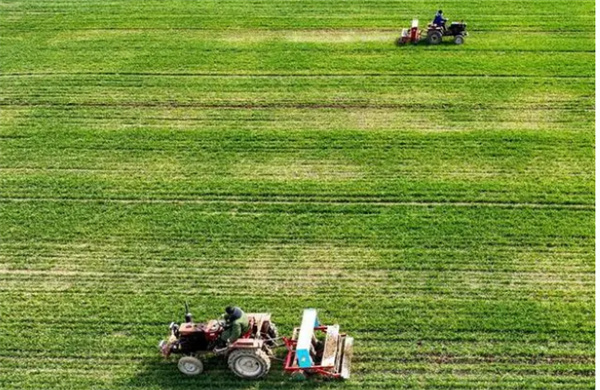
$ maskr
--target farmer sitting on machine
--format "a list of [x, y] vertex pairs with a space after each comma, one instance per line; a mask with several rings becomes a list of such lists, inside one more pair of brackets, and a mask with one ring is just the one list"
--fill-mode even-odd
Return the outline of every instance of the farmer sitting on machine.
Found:
[[441, 27], [445, 27], [445, 22], [446, 24], [447, 19], [443, 17], [443, 12], [442, 10], [438, 10], [438, 11], [436, 14], [432, 23], [433, 24]]
[[228, 306], [225, 310], [226, 313], [221, 316], [225, 321], [224, 330], [219, 339], [226, 344], [230, 344], [234, 342], [249, 330], [249, 320], [246, 314], [238, 307], [234, 307]]

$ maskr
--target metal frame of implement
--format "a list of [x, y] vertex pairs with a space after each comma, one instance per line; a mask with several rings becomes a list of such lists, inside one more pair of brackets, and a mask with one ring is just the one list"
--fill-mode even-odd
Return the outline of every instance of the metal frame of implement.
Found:
[[[315, 309], [305, 309], [301, 328], [295, 328], [291, 338], [282, 337], [288, 351], [284, 363], [284, 371], [294, 374], [315, 374], [332, 378], [345, 379], [350, 378], [350, 373], [353, 345], [353, 338], [344, 333], [339, 333], [339, 325], [328, 326], [319, 324]], [[315, 332], [326, 333], [324, 342], [318, 341]]]

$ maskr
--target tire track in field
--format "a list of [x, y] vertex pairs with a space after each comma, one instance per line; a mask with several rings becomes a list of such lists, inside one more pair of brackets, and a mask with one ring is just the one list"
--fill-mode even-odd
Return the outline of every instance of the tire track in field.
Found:
[[[593, 304], [593, 298], [582, 300], [575, 294], [550, 293], [546, 291], [517, 291], [511, 294], [502, 294], [498, 291], [484, 294], [474, 293], [462, 293], [454, 292], [450, 293], [416, 289], [410, 293], [395, 292], [369, 293], [369, 299], [376, 303], [389, 301], [413, 303], [415, 299], [441, 299], [464, 302], [496, 301], [505, 299], [514, 302], [526, 303], [541, 299], [557, 301], [564, 303], [586, 303]], [[110, 287], [96, 288], [87, 286], [88, 292], [77, 291], [67, 288], [45, 291], [17, 289], [8, 291], [0, 290], [4, 295], [8, 295], [12, 292], [30, 297], [60, 299], [88, 299], [96, 296], [102, 291], [102, 295], [109, 299], [119, 298], [124, 299], [140, 293], [156, 295], [165, 290], [123, 289], [114, 290]], [[296, 300], [306, 298], [307, 294], [297, 290], [303, 290], [318, 291], [318, 294], [341, 294], [338, 289], [324, 289], [320, 285], [293, 285], [291, 292], [283, 288], [279, 288], [270, 292], [256, 291], [241, 293], [232, 292], [224, 293], [217, 289], [213, 290], [207, 289], [202, 290], [213, 297], [227, 300], [235, 298], [243, 301], [250, 293], [255, 297], [268, 299], [275, 291], [281, 299], [289, 299]], [[343, 292], [344, 296], [356, 302], [364, 298], [365, 294]], [[189, 289], [182, 289], [178, 290], [168, 290], [174, 294], [184, 296], [189, 293]], [[582, 293], [590, 294], [594, 291], [583, 291]], [[261, 289], [270, 289], [267, 284]], [[103, 291], [109, 289], [110, 293]]]
[[81, 203], [107, 203], [130, 204], [234, 204], [285, 205], [308, 204], [342, 206], [362, 205], [385, 206], [404, 206], [427, 207], [488, 207], [511, 208], [535, 208], [540, 209], [551, 208], [566, 209], [589, 210], [595, 210], [595, 204], [573, 203], [534, 203], [525, 202], [521, 203], [497, 202], [458, 202], [454, 201], [440, 202], [414, 201], [389, 201], [375, 200], [371, 201], [365, 200], [332, 201], [312, 200], [245, 200], [237, 198], [229, 199], [224, 197], [221, 199], [134, 199], [88, 198], [51, 198], [19, 197], [1, 197], [0, 202], [21, 202], [26, 203], [30, 202]]
[[[557, 272], [536, 271], [503, 271], [497, 272], [481, 270], [474, 271], [460, 270], [452, 270], [443, 277], [444, 283], [463, 283], [473, 281], [495, 283], [508, 286], [505, 282], [510, 282], [511, 286], [529, 285], [533, 283], [572, 286], [572, 285], [589, 286], [594, 284], [593, 271], [566, 274]], [[436, 270], [424, 271], [418, 270], [410, 271], [402, 269], [394, 270], [352, 269], [328, 267], [321, 271], [315, 271], [314, 269], [298, 267], [293, 269], [303, 270], [306, 274], [294, 277], [294, 282], [308, 283], [326, 280], [353, 282], [364, 280], [370, 280], [369, 286], [394, 282], [399, 283], [411, 282], [410, 288], [426, 288], [429, 286], [419, 286], [427, 283], [429, 277], [437, 275]], [[92, 282], [107, 279], [111, 281], [120, 283], [126, 281], [135, 282], [140, 279], [151, 278], [161, 280], [169, 284], [172, 274], [166, 266], [164, 272], [134, 269], [127, 270], [123, 269], [108, 271], [53, 270], [7, 269], [0, 268], [0, 275], [6, 275], [16, 280], [42, 280], [48, 278], [62, 278], [62, 280], [74, 280]], [[277, 268], [277, 273], [272, 267], [252, 268], [265, 273], [256, 273], [249, 276], [254, 282], [261, 281], [267, 283], [271, 281], [290, 281], [289, 275], [284, 268]], [[200, 276], [204, 274], [225, 275], [235, 273], [236, 269], [230, 267], [227, 272], [215, 272], [215, 267], [185, 267], [190, 271], [190, 275]], [[211, 281], [204, 285], [199, 281], [198, 286], [212, 287]], [[588, 276], [590, 280], [582, 280], [583, 276]]]
[[307, 73], [236, 73], [180, 72], [4, 72], [0, 72], [0, 78], [6, 77], [43, 76], [127, 76], [154, 77], [158, 76], [163, 77], [204, 77], [208, 78], [213, 77], [266, 78], [278, 77], [301, 78], [355, 78], [372, 77], [429, 78], [436, 79], [440, 77], [465, 78], [494, 78], [521, 79], [525, 78], [540, 79], [595, 79], [595, 75], [526, 75], [504, 74], [469, 74], [447, 73], [442, 74], [414, 73], [409, 74], [389, 72], [341, 73], [317, 73], [315, 72]]
[[[235, 104], [229, 103], [212, 103], [173, 101], [127, 101], [113, 103], [96, 101], [80, 102], [40, 102], [4, 101], [0, 101], [0, 107], [40, 107], [44, 108], [65, 107], [121, 108], [197, 108], [210, 109], [239, 110], [243, 109], [250, 110], [285, 109], [339, 109], [343, 110], [354, 109], [414, 109], [414, 104], [408, 103], [381, 103], [377, 102], [371, 103], [364, 102], [330, 103], [290, 103], [282, 101], [278, 102], [264, 103], [251, 102]], [[505, 110], [511, 111], [518, 109], [532, 111], [563, 111], [567, 109], [572, 112], [581, 111], [593, 111], [593, 104], [583, 105], [578, 102], [567, 101], [560, 104], [533, 104], [509, 105], [440, 103], [436, 104], [420, 104], [420, 111], [433, 111], [438, 112], [445, 109], [468, 109], [474, 111]]]
[[[436, 363], [449, 365], [454, 364], [481, 364], [485, 363], [532, 364], [544, 365], [562, 363], [581, 363], [594, 364], [594, 355], [549, 355], [541, 354], [537, 355], [523, 354], [481, 354], [464, 356], [448, 353], [433, 353], [417, 353], [410, 357], [404, 356], [392, 359], [403, 364], [423, 362]], [[49, 354], [45, 354], [45, 350], [38, 350], [39, 354], [44, 354], [45, 358], [57, 364], [68, 363], [81, 363], [86, 360], [94, 360], [88, 364], [95, 364], [97, 360], [111, 365], [120, 365], [122, 361], [139, 360], [141, 355], [132, 353], [112, 353], [108, 356], [96, 353], [84, 355], [70, 354], [66, 356], [53, 351]], [[34, 360], [40, 356], [33, 357], [18, 350], [8, 350], [12, 354], [0, 353], [0, 359], [7, 361]], [[379, 362], [389, 362], [390, 358], [385, 356], [369, 354], [373, 358], [356, 360], [367, 363], [371, 360]], [[412, 349], [405, 351], [412, 353]], [[27, 351], [36, 352], [31, 350]]]
[[[32, 265], [28, 260], [35, 254], [35, 267], [49, 266], [66, 270], [70, 267], [75, 271], [84, 267], [91, 270], [106, 269], [113, 272], [116, 268], [121, 272], [139, 272], [140, 267], [153, 270], [171, 269], [172, 265], [171, 261], [176, 261], [188, 270], [199, 272], [213, 270], [218, 266], [219, 270], [228, 271], [238, 270], [250, 261], [263, 266], [253, 266], [253, 270], [267, 271], [275, 268], [279, 271], [305, 270], [310, 272], [312, 265], [299, 266], [294, 263], [289, 264], [282, 259], [282, 255], [251, 257], [240, 259], [228, 257], [214, 260], [201, 254], [197, 256], [178, 256], [146, 253], [142, 261], [138, 255], [126, 253], [115, 254], [102, 252], [98, 253], [88, 248], [84, 251], [76, 250], [71, 253], [50, 254], [36, 252], [43, 250], [37, 247], [35, 251], [24, 253], [16, 252], [4, 248], [3, 254], [0, 258], [0, 264], [10, 265], [10, 270], [16, 271], [29, 269]], [[328, 268], [338, 269], [348, 273], [364, 272], [411, 273], [427, 274], [440, 271], [439, 264], [443, 265], [444, 272], [459, 272], [469, 274], [498, 274], [503, 276], [516, 274], [523, 275], [551, 275], [562, 280], [594, 273], [593, 263], [581, 264], [586, 258], [575, 258], [576, 263], [570, 263], [563, 257], [544, 261], [537, 259], [534, 264], [511, 263], [504, 259], [498, 262], [486, 263], [480, 257], [460, 259], [453, 257], [451, 261], [436, 261], [434, 265], [422, 262], [416, 265], [412, 262], [400, 263], [395, 261], [383, 262], [379, 261], [366, 267], [360, 264], [360, 260], [348, 254], [345, 260], [334, 259], [329, 256], [308, 256], [316, 260], [326, 260]], [[478, 268], [473, 264], [475, 260], [483, 262]], [[55, 246], [44, 246], [45, 250]], [[14, 264], [15, 259], [23, 260]], [[401, 254], [406, 251], [393, 251]], [[541, 251], [535, 255], [543, 255]], [[36, 272], [35, 268], [30, 271]]]
[[[72, 242], [64, 243], [49, 241], [21, 241], [9, 243], [7, 240], [0, 240], [0, 248], [11, 248], [15, 250], [44, 250], [50, 248], [58, 249], [63, 253], [68, 250], [73, 250], [80, 254], [80, 250], [91, 251], [93, 254], [101, 250], [103, 254], [105, 250], [123, 250], [131, 256], [138, 256], [127, 244], [103, 243], [102, 244], [81, 242], [77, 243]], [[279, 244], [268, 245], [267, 249], [275, 253], [280, 250], [291, 249], [301, 249], [307, 253], [316, 252], [322, 253], [323, 249], [308, 244], [308, 249], [306, 243], [299, 244], [295, 243], [277, 243]], [[414, 253], [430, 255], [440, 253], [440, 249], [424, 248], [419, 248], [416, 251], [412, 246], [407, 248], [376, 248], [377, 253], [389, 254], [410, 252]], [[565, 248], [558, 250], [554, 248], [540, 247], [533, 252], [537, 253], [559, 255], [589, 255], [590, 253], [585, 248], [578, 248], [581, 250], [574, 250], [574, 248]], [[494, 248], [494, 253], [507, 253], [513, 256], [520, 253], [534, 253], [525, 247], [517, 250], [502, 248]], [[145, 248], [144, 250], [151, 249], [149, 253], [163, 257], [163, 254], [171, 249], [171, 246], [159, 247], [152, 246], [152, 248]], [[470, 250], [453, 248], [446, 248], [441, 254], [452, 253], [461, 253], [467, 255], [471, 254]], [[373, 249], [365, 248], [361, 246], [353, 246], [348, 243], [344, 243], [344, 248], [352, 248], [352, 250], [361, 250], [376, 251]], [[247, 243], [236, 247], [242, 250], [256, 250], [256, 245]], [[180, 245], [182, 249], [188, 249], [193, 246], [183, 241]], [[265, 255], [266, 258], [279, 258], [279, 255]], [[197, 257], [183, 257], [182, 260], [191, 260]], [[348, 259], [348, 254], [343, 257]], [[208, 252], [200, 252], [205, 254]]]
[[[392, 359], [388, 356], [376, 355], [370, 352], [369, 356], [357, 356], [352, 363], [372, 363], [377, 365], [389, 363], [391, 360], [400, 364], [431, 363], [441, 364], [448, 366], [487, 364], [504, 364], [534, 366], [546, 366], [556, 364], [594, 364], [594, 356], [570, 355], [566, 356], [556, 355], [538, 355], [516, 354], [511, 355], [491, 354], [460, 356], [449, 353], [422, 353], [414, 354], [414, 357], [399, 356]], [[143, 360], [139, 354], [123, 354], [106, 356], [97, 354], [82, 355], [72, 354], [66, 355], [44, 356], [45, 361], [60, 368], [66, 365], [95, 365], [99, 363], [109, 366], [122, 366], [133, 360]], [[0, 359], [9, 367], [18, 368], [22, 361], [34, 360], [33, 357], [16, 353], [12, 355], [0, 355]]]
[[[196, 236], [168, 235], [147, 235], [142, 237], [131, 234], [116, 234], [109, 237], [92, 237], [86, 241], [96, 244], [113, 245], [117, 242], [125, 246], [130, 245], [190, 245], [219, 243], [234, 245], [240, 249], [249, 241], [259, 244], [280, 244], [284, 242], [295, 242], [302, 240], [311, 244], [344, 245], [353, 240], [356, 245], [368, 245], [377, 244], [377, 249], [384, 249], [403, 250], [426, 246], [433, 249], [438, 248], [442, 249], [467, 250], [479, 249], [485, 247], [491, 248], [495, 251], [502, 251], [510, 253], [526, 247], [541, 251], [545, 249], [560, 249], [567, 248], [571, 245], [563, 242], [553, 243], [527, 241], [523, 240], [509, 244], [489, 239], [484, 240], [480, 237], [461, 241], [441, 244], [440, 242], [424, 242], [422, 238], [410, 244], [398, 244], [385, 239], [376, 242], [364, 237], [348, 236], [332, 239], [320, 239], [303, 235], [270, 235], [270, 239], [254, 236], [242, 236], [231, 234], [225, 234], [205, 239], [200, 239]], [[571, 238], [571, 242], [577, 242], [580, 247], [586, 248], [593, 253], [593, 236], [588, 237], [579, 237]], [[49, 237], [37, 238], [45, 243], [58, 244], [72, 243], [74, 236], [69, 236], [63, 239]], [[12, 239], [12, 242], [3, 237], [4, 242], [20, 243], [24, 242], [22, 238]], [[579, 242], [584, 241], [588, 246]]]
[[[367, 327], [363, 324], [354, 325], [348, 329], [361, 334], [361, 340], [372, 342], [382, 342], [389, 346], [392, 341], [414, 342], [418, 340], [427, 341], [442, 341], [457, 345], [461, 344], [465, 341], [470, 343], [479, 342], [504, 344], [508, 342], [515, 343], [523, 343], [523, 338], [527, 337], [527, 342], [545, 342], [556, 337], [557, 332], [547, 330], [538, 332], [528, 329], [519, 329], [519, 338], [515, 339], [504, 329], [489, 328], [483, 329], [468, 329], [464, 328], [452, 329], [451, 334], [437, 333], [433, 334], [429, 332], [425, 335], [415, 333], [413, 329], [407, 329], [402, 332], [384, 327], [381, 322]], [[36, 323], [41, 323], [53, 329], [65, 329], [75, 334], [90, 335], [89, 330], [106, 330], [117, 331], [135, 325], [136, 329], [159, 327], [162, 333], [171, 319], [165, 320], [148, 319], [140, 320], [134, 323], [124, 319], [106, 319], [100, 322], [98, 320], [75, 317], [70, 313], [63, 313], [54, 317], [42, 317], [36, 318]], [[21, 325], [9, 327], [12, 331], [21, 335], [22, 326], [32, 325], [31, 319], [20, 316], [16, 316], [2, 323]], [[573, 347], [574, 343], [582, 346], [589, 345], [589, 339], [565, 340], [556, 339], [552, 342], [559, 346]], [[590, 332], [583, 330], [570, 330], [569, 333], [586, 336]], [[291, 317], [279, 316], [284, 321]]]
[[[206, 27], [179, 27], [175, 26], [167, 27], [102, 27], [93, 26], [88, 28], [52, 28], [45, 26], [38, 28], [15, 28], [14, 25], [9, 27], [5, 25], [2, 30], [16, 33], [47, 32], [107, 32], [161, 32], [184, 31], [194, 31], [222, 33], [235, 31], [235, 29], [219, 29], [212, 26]], [[250, 29], [261, 32], [281, 32], [285, 33], [331, 31], [335, 33], [346, 32], [368, 32], [393, 33], [398, 37], [401, 29], [406, 26], [399, 24], [397, 28], [381, 29], [353, 27], [346, 27], [325, 29], [322, 27], [317, 27], [295, 28], [270, 26], [266, 27], [257, 26], [253, 27], [245, 27], [246, 30]], [[514, 32], [516, 29], [523, 33], [530, 34], [551, 34], [557, 30], [541, 29], [537, 26], [527, 26], [514, 24], [498, 28], [469, 28], [467, 32], [474, 33], [501, 33]], [[575, 28], [571, 27], [567, 33], [575, 35], [592, 33], [596, 30], [592, 28]], [[406, 16], [406, 25], [412, 16]], [[17, 12], [13, 11], [12, 14], [24, 14], [24, 12]], [[526, 16], [529, 14], [518, 14], [521, 16]], [[534, 14], [528, 16], [538, 16], [540, 15]], [[389, 44], [393, 44], [392, 40]]]

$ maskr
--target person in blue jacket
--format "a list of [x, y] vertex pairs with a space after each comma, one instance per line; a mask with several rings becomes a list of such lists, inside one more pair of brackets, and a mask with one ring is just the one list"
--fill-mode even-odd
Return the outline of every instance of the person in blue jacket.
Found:
[[433, 23], [434, 24], [438, 26], [444, 27], [447, 20], [447, 19], [443, 17], [443, 11], [439, 9], [434, 18]]

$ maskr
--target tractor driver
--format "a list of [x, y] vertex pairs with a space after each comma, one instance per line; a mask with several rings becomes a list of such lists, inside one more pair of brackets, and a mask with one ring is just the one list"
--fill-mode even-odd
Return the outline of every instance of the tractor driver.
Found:
[[441, 27], [445, 27], [445, 22], [446, 24], [447, 19], [443, 17], [443, 11], [439, 9], [435, 16], [433, 22], [433, 24]]
[[221, 315], [225, 321], [224, 330], [220, 337], [221, 341], [227, 344], [233, 343], [245, 333], [249, 330], [249, 320], [246, 314], [238, 307], [228, 306], [225, 310], [225, 314]]

